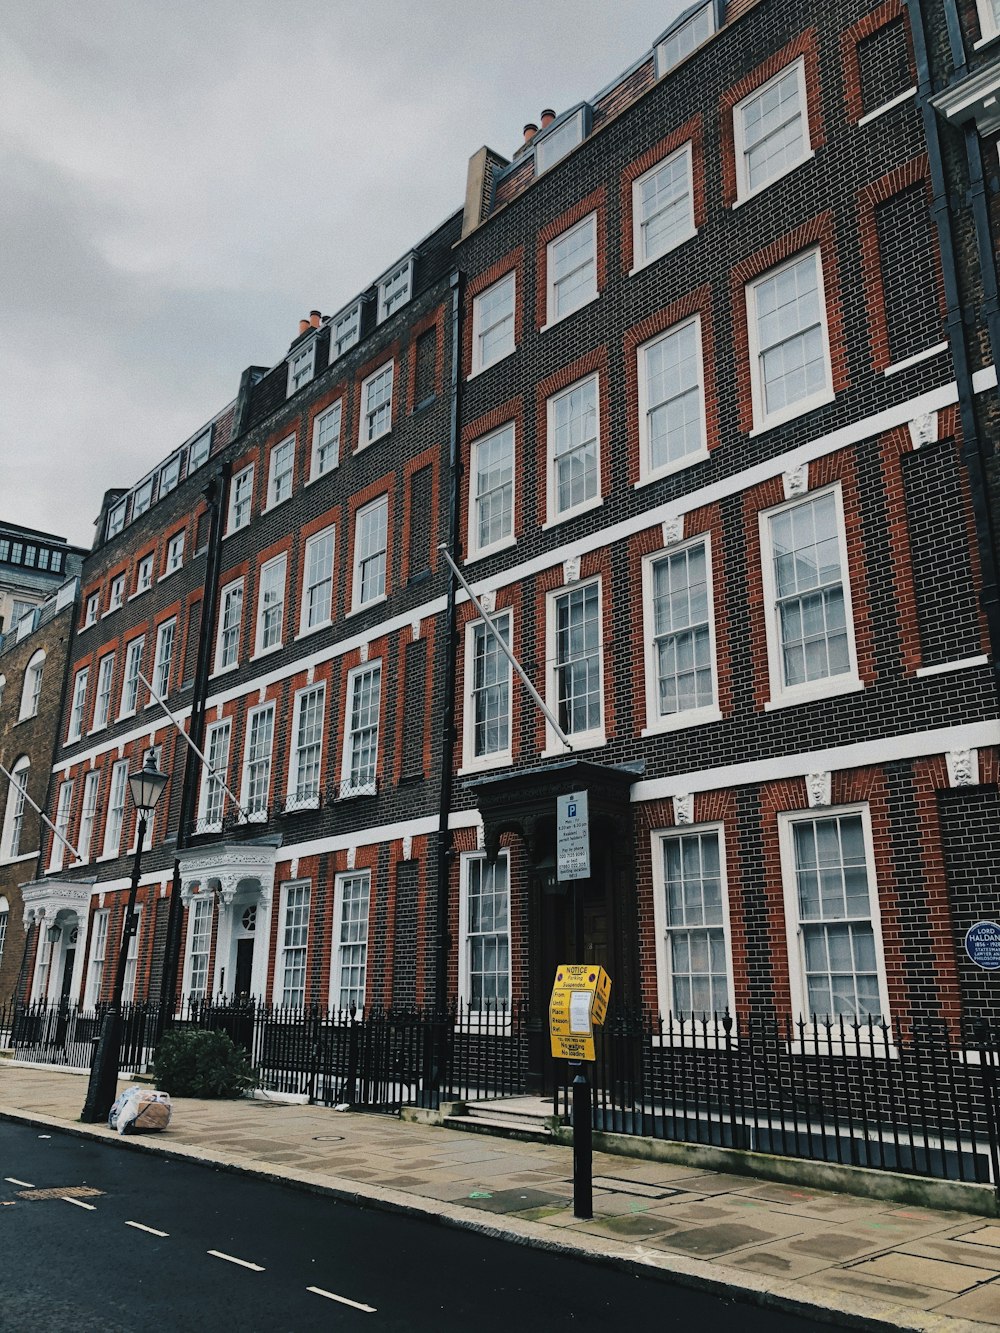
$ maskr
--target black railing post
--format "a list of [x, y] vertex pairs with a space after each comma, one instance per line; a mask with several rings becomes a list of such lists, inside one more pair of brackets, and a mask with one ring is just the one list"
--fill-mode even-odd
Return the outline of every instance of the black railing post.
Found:
[[577, 1071], [572, 1083], [573, 1168], [574, 1216], [581, 1219], [593, 1219], [592, 1185], [592, 1109], [591, 1088], [586, 1075], [586, 1068], [582, 1063], [575, 1063]]

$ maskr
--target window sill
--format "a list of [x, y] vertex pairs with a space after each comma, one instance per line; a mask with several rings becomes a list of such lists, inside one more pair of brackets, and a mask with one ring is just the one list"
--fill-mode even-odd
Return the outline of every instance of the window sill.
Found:
[[240, 524], [239, 526], [227, 528], [226, 532], [223, 535], [223, 540], [225, 540], [239, 532], [244, 530], [250, 526], [250, 521], [249, 519], [245, 522]]
[[86, 734], [88, 738], [106, 730], [108, 726], [108, 722], [106, 722], [98, 726], [91, 728]]
[[541, 526], [541, 531], [546, 531], [564, 524], [578, 516], [603, 506], [603, 495], [598, 495], [564, 513], [546, 520]]
[[734, 211], [765, 193], [780, 181], [793, 172], [805, 163], [815, 158], [815, 150], [811, 150], [789, 165], [779, 174], [773, 177], [753, 190], [739, 193], [731, 207]]
[[852, 675], [841, 678], [829, 678], [816, 683], [810, 688], [793, 693], [789, 692], [765, 703], [764, 712], [770, 712], [798, 705], [824, 700], [846, 694], [859, 692], [865, 689], [864, 682]]
[[163, 574], [158, 577], [157, 582], [161, 583], [179, 571], [184, 566], [180, 564], [170, 569], [166, 570]]
[[354, 607], [349, 611], [345, 613], [345, 620], [356, 616], [374, 607], [384, 603], [388, 600], [388, 594], [383, 594], [378, 597], [372, 599], [358, 606]]
[[248, 662], [254, 663], [262, 659], [272, 656], [281, 650], [284, 645], [281, 642], [258, 651], [251, 655]]
[[291, 500], [293, 492], [290, 493], [278, 500], [269, 503], [262, 508], [260, 514], [261, 518]]
[[119, 602], [112, 606], [109, 606], [107, 610], [103, 612], [101, 618], [103, 619], [113, 614], [122, 607], [123, 603]]
[[587, 307], [595, 301], [599, 299], [601, 292], [596, 290], [592, 295], [584, 300], [577, 306], [554, 319], [547, 319], [547, 322], [538, 329], [539, 333], [545, 332], [563, 323], [579, 311]]
[[917, 92], [916, 87], [912, 87], [878, 107], [860, 117], [856, 123], [858, 128], [863, 127], [894, 108], [915, 97]]
[[330, 627], [333, 623], [332, 618], [328, 619], [306, 628], [301, 629], [295, 637], [296, 642], [314, 635], [325, 629]]
[[123, 712], [118, 715], [115, 719], [115, 724], [125, 721], [136, 716], [137, 709], [132, 709], [131, 711]]
[[639, 480], [633, 484], [633, 489], [638, 490], [664, 478], [675, 474], [710, 458], [710, 451], [704, 447], [696, 451], [684, 456], [672, 463], [641, 476]]
[[748, 434], [748, 438], [755, 438], [778, 426], [795, 419], [834, 401], [836, 396], [832, 390], [826, 390], [821, 394], [795, 404], [781, 412], [764, 419], [752, 428]]
[[507, 753], [502, 756], [498, 755], [478, 760], [474, 759], [466, 760], [457, 771], [456, 776], [476, 775], [512, 767], [513, 762], [511, 754]]
[[321, 804], [319, 796], [307, 797], [301, 799], [290, 793], [286, 798], [284, 808], [284, 814], [291, 815], [301, 812], [319, 810]]
[[645, 738], [710, 723], [722, 721], [721, 709], [716, 705], [697, 709], [687, 710], [649, 723], [640, 733], [641, 737]]
[[101, 863], [113, 861], [118, 859], [120, 855], [120, 851], [103, 853], [95, 859], [95, 863]]
[[517, 346], [515, 345], [485, 365], [474, 368], [466, 378], [467, 383], [479, 377], [507, 359], [517, 350]]
[[221, 676], [233, 673], [239, 669], [240, 664], [238, 661], [215, 669], [210, 675], [209, 679], [213, 680]]
[[391, 434], [392, 428], [391, 424], [387, 429], [381, 432], [367, 441], [363, 441], [359, 438], [354, 452], [359, 453], [375, 444], [381, 440], [386, 438]]
[[634, 264], [628, 273], [627, 277], [633, 277], [644, 271], [660, 260], [673, 252], [688, 241], [696, 237], [698, 233], [698, 228], [693, 228], [666, 249], [653, 256]]
[[242, 814], [237, 818], [237, 824], [241, 825], [250, 824], [265, 824], [268, 822], [269, 814], [268, 808], [263, 810], [253, 811]]
[[25, 853], [20, 853], [14, 857], [6, 856], [0, 857], [0, 866], [4, 866], [13, 865], [37, 858], [38, 854], [38, 848], [34, 851]]
[[478, 549], [466, 556], [463, 562], [463, 566], [467, 566], [477, 561], [485, 558], [495, 553], [514, 547], [517, 542], [516, 536], [512, 535], [501, 541], [494, 543], [487, 547]]
[[989, 662], [986, 654], [950, 662], [917, 668], [914, 675], [919, 678], [960, 671], [985, 665]]
[[127, 598], [127, 602], [132, 602], [147, 592], [151, 591], [152, 583], [142, 588], [136, 589], [136, 591]]
[[1000, 38], [1000, 28], [996, 32], [985, 34], [973, 44], [973, 49], [978, 50], [996, 41]]
[[361, 784], [357, 786], [341, 785], [338, 794], [338, 799], [343, 800], [361, 797], [375, 797], [377, 794], [377, 783], [371, 782], [372, 783]]
[[540, 758], [565, 758], [570, 755], [578, 757], [582, 751], [602, 748], [608, 743], [603, 731], [599, 733], [595, 732], [574, 734], [569, 734], [567, 738], [572, 746], [569, 750], [560, 742], [548, 745], [540, 753]]
[[321, 472], [316, 472], [315, 475], [311, 474], [304, 484], [305, 488], [311, 486], [337, 470], [339, 466], [339, 457], [337, 462], [332, 464]]
[[944, 340], [887, 367], [883, 371], [884, 377], [889, 377], [935, 357], [949, 350], [950, 344], [948, 340]]

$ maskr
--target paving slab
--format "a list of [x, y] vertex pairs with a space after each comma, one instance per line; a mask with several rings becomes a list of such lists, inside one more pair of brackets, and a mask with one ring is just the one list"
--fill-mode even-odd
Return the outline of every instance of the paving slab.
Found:
[[997, 1276], [992, 1271], [941, 1260], [923, 1259], [894, 1252], [862, 1260], [852, 1265], [848, 1271], [931, 1287], [955, 1294], [960, 1294], [992, 1280]]
[[929, 1287], [889, 1280], [848, 1270], [827, 1269], [813, 1274], [809, 1279], [810, 1284], [842, 1292], [869, 1297], [907, 1307], [930, 1311], [947, 1301], [947, 1294]]
[[714, 1225], [675, 1231], [661, 1240], [665, 1248], [700, 1257], [715, 1258], [731, 1251], [764, 1244], [778, 1238], [774, 1232], [740, 1223], [725, 1222]]
[[963, 1295], [938, 1307], [937, 1313], [955, 1319], [970, 1320], [993, 1325], [1000, 1325], [1000, 1286], [994, 1283]]
[[995, 1274], [1000, 1272], [1000, 1251], [992, 1252], [987, 1247], [969, 1247], [960, 1241], [934, 1236], [905, 1242], [895, 1252], [927, 1258], [940, 1259], [956, 1263], [971, 1264], [989, 1269]]

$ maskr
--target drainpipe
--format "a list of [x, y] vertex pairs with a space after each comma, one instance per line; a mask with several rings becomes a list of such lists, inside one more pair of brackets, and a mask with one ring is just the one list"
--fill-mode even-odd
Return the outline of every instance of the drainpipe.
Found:
[[[956, 380], [963, 440], [963, 456], [969, 480], [982, 573], [981, 603], [987, 622], [995, 685], [1000, 682], [1000, 592], [998, 585], [996, 537], [990, 509], [987, 460], [975, 416], [975, 399], [957, 269], [952, 212], [944, 169], [937, 112], [931, 102], [932, 86], [921, 0], [907, 0], [918, 79], [918, 95], [930, 165], [933, 202], [931, 211], [939, 240], [947, 309], [947, 328]], [[945, 7], [953, 59], [960, 70], [966, 65], [956, 16], [950, 4]], [[989, 298], [989, 282], [984, 274], [984, 295]]]
[[[454, 759], [456, 620], [456, 582], [454, 574], [449, 570], [445, 620], [444, 704], [441, 727], [441, 775], [438, 839], [435, 941], [435, 979], [434, 992], [435, 1010], [439, 1015], [444, 1013], [448, 1002], [449, 918], [449, 883], [452, 858], [452, 838], [449, 822], [453, 786], [452, 777]], [[449, 550], [456, 550], [459, 530], [459, 423], [461, 367], [461, 274], [455, 269], [450, 276], [451, 300], [451, 357], [449, 443]]]

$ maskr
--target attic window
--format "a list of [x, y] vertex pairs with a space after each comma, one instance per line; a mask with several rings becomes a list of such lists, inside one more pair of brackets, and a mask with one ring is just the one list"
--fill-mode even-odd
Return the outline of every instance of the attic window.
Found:
[[655, 45], [656, 72], [657, 78], [662, 77], [711, 37], [716, 30], [714, 3], [708, 3], [666, 32]]
[[291, 395], [313, 378], [315, 362], [316, 338], [310, 338], [307, 344], [288, 357], [288, 372], [287, 395]]
[[107, 537], [110, 538], [121, 532], [124, 527], [125, 521], [126, 503], [122, 501], [109, 511], [107, 526]]
[[180, 475], [180, 455], [176, 454], [164, 465], [160, 472], [159, 493], [161, 497], [167, 494], [177, 486]]
[[211, 429], [207, 429], [189, 444], [187, 475], [189, 475], [206, 461], [210, 453], [211, 437]]
[[378, 281], [378, 303], [377, 322], [381, 323], [403, 305], [409, 301], [412, 293], [413, 257], [412, 255]]
[[330, 357], [331, 362], [359, 342], [360, 336], [362, 301], [359, 299], [350, 307], [333, 318], [331, 322]]
[[545, 130], [544, 135], [536, 135], [534, 142], [536, 176], [542, 174], [565, 156], [574, 148], [583, 141], [589, 127], [587, 123], [589, 107], [584, 105], [565, 115]]

